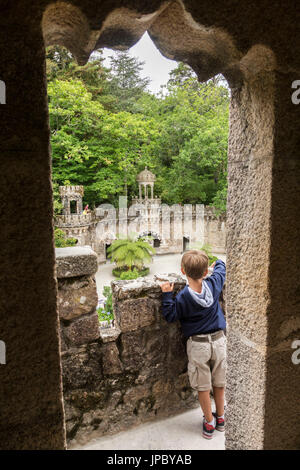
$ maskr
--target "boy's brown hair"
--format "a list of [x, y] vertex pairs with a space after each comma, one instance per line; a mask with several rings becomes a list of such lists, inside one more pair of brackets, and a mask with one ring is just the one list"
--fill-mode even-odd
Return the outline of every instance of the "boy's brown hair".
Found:
[[190, 250], [185, 253], [182, 257], [181, 262], [181, 266], [185, 272], [187, 276], [195, 280], [202, 278], [207, 270], [208, 269], [209, 259], [206, 253], [202, 251], [198, 250]]

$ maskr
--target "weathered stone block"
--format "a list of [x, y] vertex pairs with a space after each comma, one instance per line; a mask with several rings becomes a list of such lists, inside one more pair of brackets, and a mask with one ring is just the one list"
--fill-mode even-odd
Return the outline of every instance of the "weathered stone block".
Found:
[[145, 345], [142, 352], [145, 357], [145, 364], [155, 366], [160, 363], [164, 363], [167, 370], [167, 362], [169, 346], [168, 329], [168, 324], [166, 327], [164, 324], [164, 328], [149, 330], [145, 331]]
[[164, 400], [165, 395], [171, 393], [172, 391], [172, 384], [170, 381], [162, 380], [164, 379], [157, 381], [153, 386], [152, 391], [154, 395], [162, 400]]
[[101, 390], [93, 391], [89, 391], [85, 389], [75, 390], [68, 394], [67, 398], [70, 404], [78, 409], [82, 412], [89, 411], [95, 409], [100, 409], [104, 407], [106, 403], [107, 399], [107, 392]]
[[137, 279], [133, 281], [113, 281], [112, 284], [113, 295], [115, 300], [119, 301], [127, 299], [138, 298], [144, 296], [159, 298], [161, 297], [161, 290], [160, 285], [162, 281], [167, 281], [174, 283], [174, 293], [176, 293], [180, 290], [186, 285], [186, 281], [183, 277], [173, 273], [174, 274], [161, 274], [158, 276], [154, 275], [153, 277], [141, 278]]
[[66, 320], [70, 320], [85, 314], [91, 313], [97, 306], [98, 298], [95, 278], [86, 276], [84, 277], [76, 278], [58, 279], [58, 309], [60, 318]]
[[105, 344], [102, 349], [103, 353], [103, 371], [105, 375], [111, 375], [118, 374], [122, 373], [123, 368], [121, 362], [119, 358], [119, 352], [115, 342], [112, 342]]
[[132, 299], [128, 299], [118, 303], [115, 309], [115, 314], [117, 322], [122, 332], [126, 332], [138, 330], [138, 329], [143, 327], [148, 326], [155, 322], [156, 316], [156, 308], [155, 304], [152, 300], [147, 297]]
[[65, 394], [71, 390], [84, 388], [88, 385], [90, 388], [92, 384], [98, 385], [103, 380], [102, 363], [101, 364], [102, 354], [101, 345], [97, 343], [93, 343], [79, 348], [71, 349], [62, 354], [62, 366], [64, 390]]
[[126, 333], [121, 335], [121, 358], [122, 362], [126, 369], [131, 370], [137, 370], [141, 369], [145, 362], [144, 347], [144, 335], [142, 331], [137, 331], [135, 332]]
[[133, 387], [127, 390], [125, 394], [124, 395], [123, 400], [125, 404], [130, 403], [134, 404], [135, 403], [140, 400], [147, 397], [150, 393], [149, 385], [145, 384], [147, 385], [141, 385]]
[[56, 255], [56, 270], [57, 278], [66, 278], [82, 276], [87, 275], [91, 275], [96, 273], [98, 268], [97, 257], [96, 253], [88, 246], [83, 247], [77, 247], [57, 248], [55, 249]]
[[100, 328], [100, 333], [101, 339], [103, 343], [107, 343], [116, 341], [120, 335], [121, 331], [117, 328], [113, 327], [109, 328]]
[[100, 336], [98, 315], [96, 312], [91, 314], [83, 316], [79, 318], [74, 320], [67, 326], [62, 326], [64, 337], [69, 346], [78, 346], [97, 340]]

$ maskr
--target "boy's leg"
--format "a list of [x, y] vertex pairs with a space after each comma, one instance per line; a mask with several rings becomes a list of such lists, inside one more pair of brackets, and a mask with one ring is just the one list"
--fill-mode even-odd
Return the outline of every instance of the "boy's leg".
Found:
[[213, 342], [212, 379], [213, 391], [216, 408], [216, 429], [219, 431], [225, 431], [224, 410], [224, 392], [225, 384], [226, 362], [226, 337], [224, 336], [219, 339]]
[[213, 394], [216, 407], [216, 413], [218, 417], [220, 417], [224, 415], [224, 387], [215, 387], [214, 385], [213, 390]]
[[210, 390], [206, 390], [208, 391], [198, 391], [198, 396], [200, 404], [201, 407], [206, 420], [206, 421], [210, 423], [213, 419], [212, 411], [211, 407]]

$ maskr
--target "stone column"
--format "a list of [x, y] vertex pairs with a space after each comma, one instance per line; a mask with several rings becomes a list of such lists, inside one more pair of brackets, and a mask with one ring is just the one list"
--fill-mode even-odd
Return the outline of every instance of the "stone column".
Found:
[[64, 215], [69, 215], [71, 214], [70, 205], [70, 201], [68, 197], [66, 196], [65, 195], [63, 202], [63, 207], [64, 205], [63, 211]]
[[298, 158], [299, 126], [299, 110], [291, 101], [291, 83], [296, 76], [262, 72], [256, 76], [252, 76], [246, 84], [232, 92], [228, 174], [229, 182], [227, 221], [227, 264], [228, 268], [227, 285], [228, 350], [226, 447], [230, 449], [292, 449], [299, 448], [299, 426], [300, 367], [292, 363], [292, 341], [299, 338], [299, 315], [296, 304], [296, 281], [299, 277], [299, 218], [296, 212], [299, 205], [299, 162]]
[[[300, 105], [293, 104], [291, 100], [292, 89], [291, 85], [294, 80], [299, 79], [299, 73], [276, 73], [275, 80], [274, 131], [274, 151], [272, 176], [271, 210], [270, 214], [271, 226], [270, 242], [269, 279], [268, 331], [267, 346], [265, 424], [264, 447], [268, 449], [300, 449], [300, 411], [299, 407], [300, 387], [300, 364], [292, 363], [292, 343], [296, 340], [300, 340], [300, 316], [299, 312], [300, 246], [299, 242], [300, 224], [299, 218], [300, 196], [299, 186], [300, 178], [299, 151], [300, 119]], [[289, 423], [287, 428], [283, 423]]]
[[82, 214], [83, 210], [83, 204], [81, 196], [79, 199], [78, 197], [77, 204], [77, 214], [80, 215]]
[[[0, 124], [1, 158], [0, 162], [1, 214], [0, 249], [1, 274], [0, 291], [1, 304], [0, 325], [0, 339], [6, 343], [6, 365], [0, 365], [0, 449], [63, 449], [65, 445], [65, 431], [64, 427], [56, 295], [55, 267], [52, 220], [53, 216], [49, 137], [44, 48], [39, 16], [32, 4], [30, 13], [25, 14], [20, 3], [16, 5], [6, 2], [1, 7], [2, 24], [0, 30], [1, 57], [0, 66], [0, 77], [6, 84], [6, 105], [1, 105]], [[34, 19], [36, 26], [29, 23]]]

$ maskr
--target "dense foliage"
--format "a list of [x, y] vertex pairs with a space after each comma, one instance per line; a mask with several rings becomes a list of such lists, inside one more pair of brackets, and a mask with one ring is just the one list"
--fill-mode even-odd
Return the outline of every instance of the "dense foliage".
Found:
[[65, 232], [62, 230], [58, 228], [55, 228], [54, 235], [55, 243], [55, 247], [59, 248], [75, 246], [77, 242], [77, 239], [75, 238], [68, 238]]
[[85, 186], [84, 202], [92, 208], [106, 201], [117, 205], [119, 195], [137, 195], [136, 175], [146, 166], [158, 176], [155, 190], [165, 203], [202, 203], [215, 206], [221, 211], [225, 210], [226, 198], [228, 119], [228, 90], [219, 79], [200, 84], [192, 70], [184, 64], [179, 64], [170, 75], [170, 80], [157, 96], [147, 91], [148, 80], [140, 77], [142, 63], [123, 52], [112, 59], [110, 70], [104, 66], [100, 51], [83, 67], [77, 66], [69, 52], [59, 46], [48, 48], [47, 57], [47, 71], [54, 187], [64, 184], [80, 184]]

